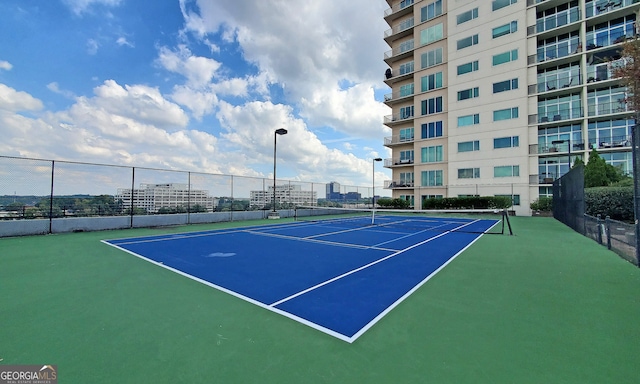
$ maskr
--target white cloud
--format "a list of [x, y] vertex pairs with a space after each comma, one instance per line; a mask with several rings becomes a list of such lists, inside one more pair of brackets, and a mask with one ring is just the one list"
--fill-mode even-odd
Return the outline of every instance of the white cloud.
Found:
[[263, 164], [271, 162], [274, 136], [274, 130], [283, 127], [288, 130], [288, 134], [278, 138], [278, 157], [282, 159], [282, 166], [289, 166], [296, 169], [297, 177], [301, 180], [326, 180], [327, 175], [332, 175], [332, 179], [346, 184], [356, 185], [358, 176], [367, 179], [371, 179], [371, 170], [370, 161], [360, 159], [352, 154], [326, 147], [313, 132], [309, 131], [305, 123], [300, 119], [294, 117], [292, 108], [285, 105], [254, 101], [241, 106], [234, 106], [222, 101], [217, 116], [228, 133], [221, 135], [227, 140], [241, 153], [251, 154], [254, 163]]
[[[381, 0], [373, 7], [370, 0], [355, 0], [347, 2], [321, 2], [310, 0], [300, 0], [293, 6], [287, 2], [213, 2], [205, 0], [180, 0], [186, 28], [204, 39], [208, 33], [216, 33], [222, 31], [226, 37], [235, 39], [241, 45], [245, 59], [257, 64], [261, 70], [287, 87], [287, 94], [291, 100], [301, 101], [301, 112], [312, 126], [329, 125], [346, 134], [373, 138], [388, 134], [388, 130], [382, 125], [382, 117], [390, 111], [384, 104], [375, 101], [373, 91], [377, 87], [384, 87], [382, 79], [385, 66], [380, 53], [388, 49], [381, 37], [387, 27], [380, 15], [388, 6]], [[344, 81], [355, 86], [345, 89], [340, 86]], [[371, 26], [371, 20], [376, 20], [378, 24]]]
[[87, 53], [91, 55], [96, 55], [99, 48], [99, 44], [97, 40], [93, 39], [89, 39], [86, 44], [87, 48]]
[[53, 92], [64, 96], [70, 99], [71, 99], [75, 98], [75, 94], [72, 92], [67, 90], [63, 90], [59, 88], [59, 84], [56, 82], [52, 82], [48, 84], [47, 85], [47, 89], [51, 90]]
[[133, 48], [134, 48], [134, 44], [130, 42], [124, 37], [119, 37], [116, 41], [116, 43], [120, 46], [127, 46]]
[[13, 68], [12, 64], [7, 61], [0, 60], [0, 70], [6, 70], [8, 71], [12, 69]]
[[37, 111], [43, 108], [42, 102], [25, 92], [19, 91], [0, 83], [0, 110], [13, 112], [26, 111]]
[[171, 72], [177, 73], [187, 78], [189, 86], [194, 88], [203, 87], [209, 84], [222, 64], [215, 60], [199, 56], [194, 56], [186, 46], [181, 45], [175, 50], [171, 50], [166, 47], [159, 48], [159, 56], [157, 60], [162, 67]]
[[88, 12], [92, 7], [96, 5], [100, 5], [110, 7], [114, 7], [119, 5], [123, 0], [63, 0], [63, 2], [66, 6], [70, 8], [72, 12], [79, 16], [84, 13]]
[[152, 124], [164, 128], [168, 129], [185, 128], [188, 122], [188, 117], [178, 105], [170, 102], [163, 97], [158, 89], [142, 85], [125, 85], [124, 87], [118, 84], [113, 80], [108, 80], [93, 90], [97, 97], [93, 99], [93, 103], [98, 107], [113, 115], [118, 115], [148, 124]]

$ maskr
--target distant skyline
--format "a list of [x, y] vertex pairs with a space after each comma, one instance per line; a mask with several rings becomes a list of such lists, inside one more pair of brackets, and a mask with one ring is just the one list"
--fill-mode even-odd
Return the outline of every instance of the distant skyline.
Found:
[[[384, 94], [390, 92], [383, 82], [384, 69], [383, 54], [388, 48], [381, 37], [388, 27], [381, 16], [388, 6], [384, 0], [356, 0], [348, 2], [288, 1], [157, 0], [150, 2], [127, 0], [4, 0], [0, 5], [0, 155], [85, 162], [269, 178], [273, 176], [273, 138], [275, 129], [286, 128], [290, 133], [278, 137], [278, 178], [362, 186], [371, 185], [373, 157], [390, 157], [390, 151], [382, 145], [384, 137], [391, 134], [381, 119], [391, 111], [382, 102]], [[377, 163], [375, 179], [378, 187], [391, 176], [389, 171]]]

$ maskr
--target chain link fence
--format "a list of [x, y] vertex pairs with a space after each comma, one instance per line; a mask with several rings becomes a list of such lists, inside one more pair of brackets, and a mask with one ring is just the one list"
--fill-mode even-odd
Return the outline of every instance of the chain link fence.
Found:
[[[319, 183], [229, 175], [147, 168], [0, 156], [0, 237], [75, 231], [132, 228], [267, 218], [270, 211], [277, 210], [281, 217], [293, 217], [295, 207], [302, 205], [310, 206], [323, 205], [330, 206], [369, 207], [373, 200], [373, 187], [343, 186], [333, 182]], [[385, 190], [379, 186], [375, 191], [381, 195]]]
[[595, 217], [585, 214], [584, 183], [584, 166], [579, 165], [553, 183], [553, 213], [555, 218], [583, 235], [592, 239], [603, 245], [634, 265], [640, 266], [636, 251], [636, 231], [635, 224], [627, 223], [611, 219], [607, 216], [603, 220], [599, 215]]

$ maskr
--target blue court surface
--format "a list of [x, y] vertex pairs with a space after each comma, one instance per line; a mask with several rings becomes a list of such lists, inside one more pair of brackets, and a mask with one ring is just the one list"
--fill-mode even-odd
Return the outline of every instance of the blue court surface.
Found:
[[350, 222], [297, 222], [281, 224], [103, 241], [108, 244], [153, 263], [283, 315], [348, 342], [354, 341], [381, 318], [481, 236], [483, 232], [497, 224], [497, 220], [445, 219], [431, 219], [418, 225], [356, 225]]

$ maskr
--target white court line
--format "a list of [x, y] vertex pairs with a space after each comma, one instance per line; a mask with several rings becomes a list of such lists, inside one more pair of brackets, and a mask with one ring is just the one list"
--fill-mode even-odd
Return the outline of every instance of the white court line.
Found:
[[404, 249], [360, 267], [344, 273], [340, 275], [311, 287], [271, 304], [269, 305], [274, 307], [299, 296], [314, 290], [350, 275], [365, 269], [386, 260], [396, 256], [416, 247], [427, 243], [438, 238], [448, 234], [455, 230], [474, 223], [480, 220], [476, 220], [442, 233], [416, 244], [414, 244]]
[[397, 249], [383, 248], [372, 246], [355, 244], [336, 242], [331, 241], [308, 238], [304, 238], [272, 233], [266, 233], [258, 231], [245, 231], [245, 232], [256, 235], [268, 237], [273, 237], [286, 239], [294, 241], [308, 242], [313, 243], [324, 244], [326, 245], [343, 247], [361, 249], [370, 249], [394, 252], [398, 251]]

